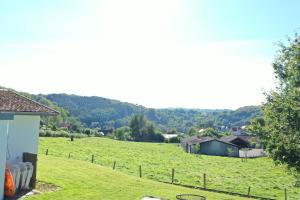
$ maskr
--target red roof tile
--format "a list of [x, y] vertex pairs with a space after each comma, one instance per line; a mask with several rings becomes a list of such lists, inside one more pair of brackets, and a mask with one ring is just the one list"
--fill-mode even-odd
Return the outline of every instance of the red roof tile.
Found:
[[6, 90], [0, 90], [0, 114], [1, 112], [12, 113], [32, 114], [43, 115], [43, 114], [50, 115], [56, 115], [60, 113], [53, 109], [34, 101], [28, 98], [18, 94], [12, 91]]

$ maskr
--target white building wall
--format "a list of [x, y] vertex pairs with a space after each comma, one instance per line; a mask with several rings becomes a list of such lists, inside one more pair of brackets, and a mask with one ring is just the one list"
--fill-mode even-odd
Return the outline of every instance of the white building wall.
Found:
[[[38, 144], [39, 132], [40, 116], [26, 115], [15, 115], [13, 120], [0, 120], [0, 200], [3, 200], [4, 196], [4, 190], [5, 170], [5, 166], [7, 162], [11, 164], [20, 162], [22, 159], [23, 152], [38, 154]], [[7, 129], [8, 131], [8, 138], [7, 135]]]
[[21, 161], [22, 161], [22, 156], [24, 151], [25, 152], [36, 154], [38, 153], [38, 144], [39, 130], [40, 116], [26, 115], [15, 115], [13, 121], [10, 121], [9, 126], [8, 142], [7, 144], [8, 146], [7, 151], [8, 162], [11, 163], [17, 163]]

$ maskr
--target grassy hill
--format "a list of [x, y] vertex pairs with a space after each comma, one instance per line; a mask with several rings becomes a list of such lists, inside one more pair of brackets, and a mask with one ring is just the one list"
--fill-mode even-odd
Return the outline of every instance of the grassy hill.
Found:
[[88, 126], [91, 126], [95, 122], [100, 124], [102, 128], [112, 126], [116, 128], [127, 125], [132, 115], [143, 112], [149, 120], [155, 123], [157, 127], [164, 131], [170, 129], [176, 129], [181, 132], [186, 132], [193, 126], [222, 126], [220, 125], [229, 126], [241, 126], [247, 124], [254, 117], [260, 115], [260, 108], [257, 106], [248, 106], [240, 108], [236, 110], [220, 110], [198, 109], [184, 109], [180, 108], [174, 109], [152, 109], [129, 103], [93, 96], [91, 97], [74, 95], [60, 94], [52, 94], [43, 96], [71, 112], [70, 113]]
[[165, 199], [175, 199], [176, 195], [184, 193], [196, 194], [205, 196], [210, 200], [241, 200], [246, 198], [237, 197], [215, 193], [208, 192], [185, 188], [134, 177], [108, 168], [86, 162], [50, 156], [45, 156], [39, 155], [38, 176], [38, 180], [43, 182], [55, 184], [60, 188], [58, 191], [45, 193], [41, 195], [32, 196], [28, 199], [45, 200], [51, 200], [55, 199], [66, 200], [80, 200], [84, 199], [93, 200], [111, 200], [115, 199], [122, 200], [139, 200], [144, 196], [148, 195], [150, 196], [161, 197]]
[[142, 167], [143, 177], [148, 179], [171, 182], [171, 169], [175, 167], [175, 183], [198, 186], [202, 186], [202, 179], [203, 173], [207, 173], [207, 188], [222, 190], [233, 192], [246, 193], [249, 186], [251, 186], [251, 194], [266, 197], [280, 199], [284, 198], [284, 188], [287, 188], [290, 199], [300, 198], [300, 188], [295, 187], [296, 180], [293, 176], [286, 172], [284, 166], [274, 166], [272, 160], [267, 158], [250, 159], [246, 162], [241, 162], [240, 158], [232, 158], [194, 155], [185, 153], [181, 148], [174, 144], [141, 143], [117, 141], [103, 138], [93, 138], [77, 139], [71, 143], [68, 139], [62, 138], [40, 138], [40, 154], [43, 154], [49, 148], [49, 155], [65, 158], [71, 153], [71, 158], [89, 162], [93, 153], [95, 156], [95, 163], [103, 166], [112, 167], [114, 161], [116, 161], [116, 170], [123, 172], [129, 175], [138, 176], [139, 174], [138, 170], [140, 164]]

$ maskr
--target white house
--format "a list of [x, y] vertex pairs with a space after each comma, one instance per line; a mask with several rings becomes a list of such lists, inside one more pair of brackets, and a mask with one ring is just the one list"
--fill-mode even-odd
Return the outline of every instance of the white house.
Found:
[[13, 164], [23, 161], [23, 153], [38, 154], [38, 139], [39, 135], [40, 115], [56, 115], [60, 113], [50, 108], [40, 104], [30, 99], [8, 90], [0, 90], [0, 200], [4, 200], [4, 192], [5, 170], [6, 163]]

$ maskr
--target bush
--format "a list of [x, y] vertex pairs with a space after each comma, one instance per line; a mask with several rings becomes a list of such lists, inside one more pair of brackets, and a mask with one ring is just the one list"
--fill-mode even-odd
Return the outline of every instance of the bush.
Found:
[[39, 133], [40, 138], [41, 137], [45, 137], [46, 135], [46, 131], [43, 129], [41, 129]]
[[68, 132], [70, 130], [66, 127], [60, 127], [59, 130], [66, 131]]
[[83, 138], [87, 137], [87, 135], [80, 133], [72, 133], [69, 135], [74, 137], [72, 138]]
[[116, 139], [126, 141], [131, 140], [131, 131], [129, 127], [125, 126], [123, 127], [117, 128], [113, 133], [114, 139]]
[[164, 142], [165, 139], [162, 134], [158, 133], [150, 133], [146, 135], [148, 137], [144, 140], [147, 142]]
[[97, 132], [98, 133], [94, 133], [93, 136], [96, 137], [102, 137], [103, 135], [101, 133]]
[[178, 137], [173, 137], [168, 139], [168, 143], [179, 143], [180, 141], [179, 137], [177, 136]]
[[60, 130], [56, 131], [48, 130], [50, 129], [45, 130], [41, 129], [39, 135], [42, 137], [69, 137], [70, 135], [70, 133], [66, 131]]

